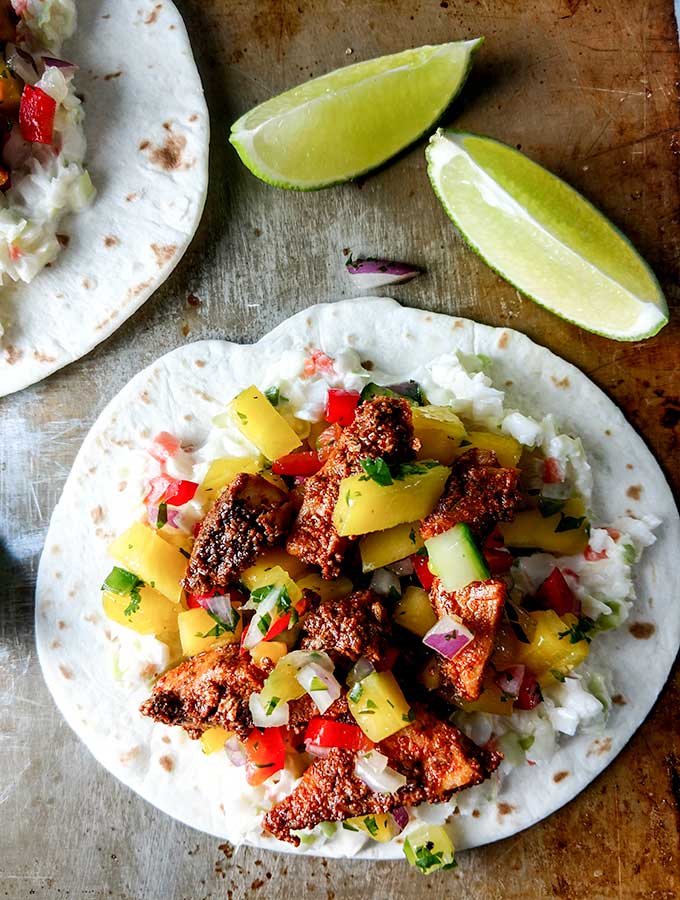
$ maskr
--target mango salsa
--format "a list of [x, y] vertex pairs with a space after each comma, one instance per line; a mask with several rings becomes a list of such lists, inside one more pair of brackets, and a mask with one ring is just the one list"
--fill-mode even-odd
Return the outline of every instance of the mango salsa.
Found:
[[201, 735], [200, 740], [202, 747], [204, 753], [208, 755], [223, 749], [226, 741], [231, 737], [233, 733], [219, 726], [207, 728]]
[[140, 600], [137, 610], [128, 615], [124, 614], [130, 603], [130, 597], [106, 591], [102, 595], [102, 603], [105, 614], [113, 621], [143, 635], [153, 634], [158, 639], [169, 644], [176, 642], [178, 635], [177, 604], [150, 587], [139, 588]]
[[419, 522], [409, 522], [384, 531], [375, 532], [364, 537], [359, 544], [363, 572], [369, 572], [410, 556], [423, 547], [423, 541], [420, 535]]
[[311, 573], [298, 580], [297, 583], [300, 589], [308, 589], [318, 593], [323, 602], [343, 598], [352, 591], [353, 585], [350, 579], [344, 576], [335, 579], [327, 580], [317, 573]]
[[426, 875], [436, 870], [441, 869], [445, 870], [453, 867], [455, 863], [454, 857], [455, 849], [449, 834], [442, 825], [425, 824], [409, 832], [404, 842], [404, 853], [409, 863], [417, 868], [421, 873]]
[[373, 673], [355, 684], [348, 694], [348, 703], [350, 712], [367, 737], [376, 743], [404, 728], [413, 720], [414, 716], [393, 674], [389, 671]]
[[534, 620], [536, 626], [530, 644], [518, 643], [518, 655], [516, 662], [524, 665], [540, 679], [551, 672], [555, 671], [565, 675], [585, 660], [589, 653], [589, 643], [585, 639], [572, 643], [569, 634], [559, 638], [560, 633], [567, 631], [578, 622], [578, 618], [570, 614], [560, 617], [552, 610], [531, 612], [527, 614]]
[[376, 841], [381, 842], [388, 842], [396, 835], [397, 831], [394, 821], [389, 814], [377, 814], [373, 815], [361, 816], [348, 818], [342, 822], [342, 827], [347, 830], [364, 832]]
[[471, 449], [475, 448], [483, 450], [489, 450], [495, 452], [501, 467], [516, 467], [522, 454], [522, 445], [516, 440], [509, 436], [477, 431], [470, 431], [467, 436], [467, 443], [460, 447], [456, 454], [458, 456]]
[[281, 566], [269, 564], [268, 560], [263, 556], [257, 562], [242, 573], [240, 580], [251, 592], [258, 588], [271, 585], [284, 585], [294, 606], [302, 598], [302, 591]]
[[341, 536], [360, 535], [391, 528], [400, 524], [421, 519], [431, 513], [444, 488], [451, 469], [433, 461], [413, 464], [416, 471], [394, 479], [391, 484], [381, 484], [365, 474], [351, 476], [342, 480], [333, 517], [334, 525]]
[[512, 521], [499, 523], [499, 528], [504, 539], [505, 545], [511, 548], [535, 548], [559, 555], [574, 555], [584, 551], [589, 541], [589, 525], [585, 515], [584, 505], [580, 499], [568, 499], [562, 511], [544, 518], [539, 509], [531, 509], [518, 512]]
[[202, 608], [192, 608], [179, 614], [177, 618], [183, 654], [187, 656], [193, 656], [203, 651], [227, 644], [239, 642], [242, 630], [242, 621], [240, 615], [238, 624], [233, 632], [225, 631], [219, 633], [222, 627]]
[[418, 459], [435, 459], [444, 464], [449, 465], [459, 453], [459, 447], [462, 440], [467, 438], [465, 427], [459, 418], [449, 407], [428, 405], [421, 407], [414, 407], [412, 411], [415, 436], [421, 441], [421, 447], [418, 453]]
[[109, 549], [109, 554], [127, 570], [137, 575], [145, 584], [154, 588], [175, 603], [179, 603], [182, 595], [182, 588], [180, 581], [184, 576], [187, 564], [187, 560], [178, 549], [160, 537], [158, 532], [142, 522], [135, 522], [129, 529], [116, 539]]
[[392, 616], [394, 622], [422, 638], [437, 621], [437, 617], [433, 609], [427, 592], [418, 586], [408, 586], [395, 606]]
[[229, 408], [233, 415], [235, 423], [244, 436], [269, 460], [274, 460], [289, 453], [302, 446], [302, 441], [284, 418], [257, 387], [251, 386], [240, 393], [231, 403]]

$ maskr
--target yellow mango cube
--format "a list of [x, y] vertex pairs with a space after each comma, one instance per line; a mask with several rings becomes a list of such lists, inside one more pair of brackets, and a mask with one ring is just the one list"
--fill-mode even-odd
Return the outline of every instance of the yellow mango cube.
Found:
[[238, 624], [233, 632], [227, 631], [217, 634], [221, 629], [218, 623], [202, 608], [194, 608], [181, 612], [177, 618], [182, 649], [184, 656], [193, 656], [205, 650], [231, 643], [236, 643], [240, 640], [242, 629], [242, 621], [240, 615]]
[[302, 594], [300, 589], [285, 570], [280, 565], [270, 565], [264, 555], [255, 564], [244, 571], [241, 575], [240, 580], [251, 592], [261, 587], [272, 585], [284, 585], [292, 602], [295, 606], [301, 598]]
[[267, 459], [274, 460], [291, 452], [302, 446], [302, 441], [284, 418], [274, 407], [263, 393], [256, 386], [250, 386], [240, 393], [231, 403], [229, 408], [240, 431]]
[[465, 427], [458, 416], [449, 407], [427, 405], [422, 407], [414, 407], [412, 411], [415, 436], [421, 441], [421, 447], [418, 453], [418, 459], [435, 459], [448, 466], [458, 454], [458, 449], [461, 441], [467, 437]]
[[338, 499], [334, 511], [333, 522], [340, 536], [360, 535], [392, 528], [397, 525], [422, 519], [431, 513], [445, 486], [450, 469], [434, 461], [414, 464], [419, 471], [405, 475], [389, 484], [381, 484], [366, 475], [353, 475], [341, 481]]
[[269, 660], [275, 664], [289, 652], [288, 646], [284, 642], [272, 640], [268, 641], [263, 640], [250, 650], [251, 657], [254, 664], [266, 669], [267, 667], [264, 663], [265, 660]]
[[206, 755], [222, 750], [226, 741], [231, 737], [233, 733], [219, 726], [207, 728], [201, 735], [200, 740], [203, 751]]
[[490, 680], [485, 680], [481, 695], [477, 700], [471, 702], [459, 700], [458, 705], [466, 712], [481, 712], [495, 715], [508, 716], [512, 715], [514, 698], [506, 694], [495, 684]]
[[257, 565], [261, 566], [265, 569], [276, 566], [282, 568], [290, 578], [297, 582], [302, 577], [309, 573], [309, 568], [306, 563], [295, 557], [287, 553], [283, 547], [277, 547], [267, 551], [258, 558]]
[[343, 598], [353, 590], [353, 585], [350, 579], [345, 576], [329, 580], [324, 579], [319, 573], [312, 573], [305, 576], [297, 581], [298, 587], [302, 590], [307, 589], [313, 591], [318, 594], [323, 602]]
[[377, 842], [389, 842], [397, 833], [397, 829], [393, 819], [389, 814], [377, 814], [371, 815], [352, 817], [342, 821], [342, 827], [347, 830], [364, 832]]
[[[511, 548], [535, 548], [559, 555], [574, 555], [584, 551], [589, 541], [589, 525], [585, 516], [585, 511], [582, 501], [578, 499], [569, 499], [562, 511], [544, 518], [539, 509], [531, 509], [518, 512], [511, 522], [500, 522], [498, 526], [504, 539], [505, 545]], [[581, 524], [576, 527], [566, 527], [582, 519]]]
[[369, 739], [376, 743], [404, 728], [413, 720], [414, 716], [392, 672], [388, 671], [379, 672], [375, 671], [353, 686], [348, 695], [349, 710], [357, 723]]
[[473, 448], [492, 451], [496, 454], [501, 467], [516, 467], [522, 454], [522, 445], [515, 439], [510, 436], [478, 431], [469, 431], [464, 446], [459, 447], [456, 457]]
[[585, 660], [589, 653], [589, 642], [583, 639], [572, 644], [569, 633], [563, 637], [558, 636], [567, 631], [578, 622], [578, 618], [570, 614], [560, 617], [552, 610], [530, 612], [529, 616], [535, 621], [535, 630], [529, 644], [519, 643], [517, 663], [523, 664], [539, 678], [553, 671], [566, 675]]
[[263, 463], [262, 457], [223, 457], [213, 460], [197, 492], [197, 499], [203, 504], [211, 503], [218, 498], [223, 489], [235, 479], [239, 473], [256, 474], [261, 470]]
[[135, 522], [129, 529], [117, 538], [109, 548], [109, 553], [122, 567], [138, 576], [147, 585], [154, 588], [175, 603], [179, 603], [182, 596], [181, 580], [184, 576], [187, 564], [187, 560], [178, 549], [163, 539], [156, 530], [141, 522]]
[[436, 623], [437, 617], [433, 609], [427, 592], [422, 588], [415, 586], [408, 586], [395, 606], [392, 616], [394, 622], [422, 638]]
[[139, 588], [140, 600], [137, 610], [126, 616], [125, 609], [129, 607], [132, 598], [109, 591], [102, 592], [102, 603], [104, 611], [108, 618], [142, 635], [153, 635], [165, 643], [171, 644], [176, 642], [178, 634], [177, 613], [177, 604], [149, 586]]
[[374, 532], [365, 536], [359, 543], [363, 572], [369, 572], [410, 556], [423, 547], [423, 541], [420, 535], [419, 522], [408, 522], [383, 531]]

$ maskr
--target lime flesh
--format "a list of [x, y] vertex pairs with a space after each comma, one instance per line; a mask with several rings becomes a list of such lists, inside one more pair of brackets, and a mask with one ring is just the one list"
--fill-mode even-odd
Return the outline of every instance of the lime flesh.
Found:
[[586, 329], [619, 340], [634, 341], [655, 334], [668, 322], [668, 310], [661, 288], [650, 268], [616, 227], [573, 188], [513, 148], [488, 137], [450, 130], [439, 131], [432, 137], [426, 151], [430, 181], [450, 218], [462, 233], [463, 237], [495, 271], [536, 302], [562, 317]]
[[482, 42], [482, 38], [412, 49], [338, 69], [279, 95], [250, 110], [232, 126], [230, 140], [244, 163], [256, 176], [273, 185], [300, 190], [318, 189], [354, 178], [380, 165], [416, 140], [436, 122], [465, 82], [474, 52]]

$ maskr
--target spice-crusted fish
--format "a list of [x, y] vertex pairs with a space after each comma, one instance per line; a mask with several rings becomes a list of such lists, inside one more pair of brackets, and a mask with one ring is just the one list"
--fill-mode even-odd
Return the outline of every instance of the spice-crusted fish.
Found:
[[335, 662], [340, 660], [355, 662], [362, 656], [374, 663], [384, 657], [388, 649], [391, 632], [391, 624], [388, 612], [381, 597], [370, 590], [352, 592], [345, 597], [318, 603], [302, 620], [302, 637], [300, 648], [306, 650], [321, 650], [327, 652]]

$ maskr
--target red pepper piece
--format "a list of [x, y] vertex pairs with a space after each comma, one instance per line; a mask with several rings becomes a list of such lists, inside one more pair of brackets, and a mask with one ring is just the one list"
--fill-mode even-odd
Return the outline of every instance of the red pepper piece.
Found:
[[517, 699], [515, 700], [514, 707], [521, 710], [530, 710], [535, 708], [543, 699], [539, 684], [536, 676], [531, 672], [527, 670], [522, 681]]
[[564, 477], [559, 463], [557, 459], [549, 457], [544, 460], [543, 469], [543, 482], [547, 484], [552, 484], [561, 483], [564, 479]]
[[199, 486], [198, 483], [174, 478], [166, 474], [162, 474], [150, 480], [149, 489], [144, 499], [144, 503], [148, 505], [156, 505], [163, 503], [172, 506], [180, 506], [190, 501], [194, 496]]
[[343, 427], [350, 425], [354, 420], [355, 414], [360, 398], [360, 393], [356, 391], [351, 391], [339, 389], [329, 389], [327, 399], [325, 410], [325, 419], [330, 423], [336, 423]]
[[39, 88], [26, 84], [22, 93], [19, 112], [20, 129], [23, 138], [27, 141], [51, 145], [53, 140], [54, 122], [57, 104], [55, 100]]
[[594, 551], [589, 544], [584, 551], [584, 556], [587, 561], [597, 561], [603, 559], [608, 558], [608, 554], [606, 549], [599, 551]]
[[356, 751], [363, 751], [371, 749], [373, 744], [364, 734], [360, 727], [356, 725], [341, 723], [331, 719], [318, 716], [309, 721], [305, 735], [305, 743], [313, 746], [326, 748], [334, 747]]
[[414, 554], [410, 558], [417, 576], [424, 590], [429, 592], [432, 586], [434, 580], [434, 576], [429, 568], [427, 555], [423, 555]]
[[323, 465], [322, 461], [316, 451], [304, 451], [289, 454], [281, 457], [272, 463], [272, 470], [275, 474], [300, 477], [306, 477], [316, 474]]
[[285, 761], [285, 746], [280, 726], [266, 729], [253, 729], [245, 742], [246, 764], [246, 777], [248, 782], [252, 787], [261, 784], [277, 771], [283, 769]]
[[509, 552], [503, 549], [499, 549], [487, 547], [483, 550], [483, 554], [491, 575], [501, 575], [507, 573], [510, 569], [513, 563], [513, 557]]
[[148, 451], [153, 458], [162, 463], [177, 453], [180, 448], [180, 442], [176, 437], [168, 432], [163, 431], [156, 436]]
[[535, 608], [551, 609], [559, 616], [563, 616], [568, 613], [580, 615], [580, 601], [573, 593], [560, 569], [556, 567], [538, 588], [534, 596], [534, 601], [540, 604]]

